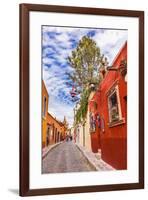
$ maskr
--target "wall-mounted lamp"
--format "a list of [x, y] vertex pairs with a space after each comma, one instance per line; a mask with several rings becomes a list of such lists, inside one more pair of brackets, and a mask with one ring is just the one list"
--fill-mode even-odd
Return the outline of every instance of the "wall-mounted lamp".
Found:
[[118, 71], [119, 69], [119, 68], [112, 66], [108, 66], [106, 69], [109, 71]]

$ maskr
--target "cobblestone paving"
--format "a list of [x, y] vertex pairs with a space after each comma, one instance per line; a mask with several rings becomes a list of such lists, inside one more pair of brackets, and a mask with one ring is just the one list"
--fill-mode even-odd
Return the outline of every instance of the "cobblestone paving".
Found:
[[86, 159], [77, 147], [73, 142], [69, 141], [70, 142], [64, 142], [59, 145], [50, 151], [49, 152], [47, 156], [43, 159], [42, 166], [42, 173], [54, 173], [71, 172], [75, 172], [90, 171], [94, 171], [94, 170], [90, 165]]

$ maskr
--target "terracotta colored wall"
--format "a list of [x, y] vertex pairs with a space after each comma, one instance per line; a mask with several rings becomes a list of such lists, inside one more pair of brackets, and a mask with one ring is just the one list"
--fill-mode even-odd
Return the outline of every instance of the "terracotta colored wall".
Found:
[[99, 148], [99, 141], [98, 132], [97, 131], [93, 133], [91, 133], [91, 143], [92, 151], [95, 153], [97, 153]]
[[[97, 152], [97, 151], [101, 146], [102, 156], [103, 160], [105, 161], [117, 169], [126, 169], [127, 165], [127, 115], [126, 117], [127, 110], [126, 112], [127, 107], [125, 98], [124, 98], [127, 94], [127, 85], [124, 79], [119, 72], [115, 71], [108, 71], [108, 72], [101, 84], [98, 91], [97, 91], [92, 99], [92, 103], [94, 101], [98, 103], [97, 110], [94, 112], [96, 113], [98, 112], [100, 116], [104, 119], [105, 130], [106, 131], [102, 132], [101, 129], [96, 129], [96, 132], [91, 134], [92, 136], [92, 148], [93, 152]], [[123, 123], [117, 125], [117, 124], [112, 127], [109, 127], [109, 119], [108, 100], [108, 96], [107, 94], [109, 90], [113, 87], [115, 86], [114, 85], [118, 85], [119, 93]], [[127, 45], [125, 45], [114, 61], [113, 66], [118, 67], [119, 67], [120, 63], [122, 59], [127, 58]], [[93, 110], [93, 105], [91, 102], [89, 105], [90, 110]]]
[[64, 139], [65, 138], [66, 130], [63, 124], [57, 120], [52, 115], [48, 113], [47, 118], [47, 122], [50, 126], [51, 125], [53, 132], [53, 136], [54, 137], [50, 138], [50, 144], [53, 143], [59, 142], [60, 141]]

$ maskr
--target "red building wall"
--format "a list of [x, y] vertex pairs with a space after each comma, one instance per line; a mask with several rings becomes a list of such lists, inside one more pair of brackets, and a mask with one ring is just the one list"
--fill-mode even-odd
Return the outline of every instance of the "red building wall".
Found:
[[[92, 151], [95, 153], [97, 153], [99, 148], [100, 150], [101, 148], [100, 133], [100, 131], [98, 127], [98, 123], [97, 122], [96, 129], [95, 131], [91, 131], [91, 143]], [[88, 106], [89, 104], [89, 109], [92, 114], [93, 112], [93, 114], [95, 117], [98, 113], [98, 105], [102, 105], [100, 103], [100, 95], [98, 91], [96, 91], [96, 92], [92, 99], [90, 100]], [[97, 104], [97, 108], [96, 110], [94, 103], [96, 102]]]
[[[102, 159], [112, 166], [117, 169], [126, 169], [127, 167], [127, 84], [124, 79], [124, 78], [119, 71], [108, 71], [105, 77], [101, 83], [97, 91], [89, 103], [89, 107], [90, 111], [94, 113], [95, 115], [99, 114], [99, 115], [104, 122], [104, 129], [103, 131], [100, 127], [99, 129], [96, 121], [96, 131], [93, 133], [91, 133], [91, 137], [92, 151], [97, 153], [98, 149], [101, 149]], [[119, 97], [120, 101], [120, 105], [122, 116], [122, 120], [113, 124], [109, 123], [109, 118], [108, 97], [108, 92], [116, 86], [118, 86]], [[119, 68], [120, 64], [123, 59], [127, 59], [127, 43], [126, 43], [121, 50], [115, 59], [113, 63], [113, 67]], [[97, 104], [97, 108], [95, 110], [93, 107], [94, 102], [98, 103]]]

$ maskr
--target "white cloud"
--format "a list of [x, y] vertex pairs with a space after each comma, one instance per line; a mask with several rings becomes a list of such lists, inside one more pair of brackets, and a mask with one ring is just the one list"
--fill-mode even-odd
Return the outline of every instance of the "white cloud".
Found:
[[[66, 81], [64, 78], [65, 73], [71, 70], [71, 67], [67, 65], [67, 58], [71, 53], [72, 49], [74, 48], [74, 44], [78, 43], [78, 41], [92, 29], [77, 28], [52, 27], [48, 26], [43, 26], [43, 39], [42, 43], [44, 48], [43, 49], [43, 78], [45, 82], [49, 95], [49, 111], [53, 116], [62, 121], [65, 115], [66, 116], [70, 125], [74, 124], [73, 123], [73, 103], [69, 104], [70, 92], [70, 88], [66, 86]], [[97, 29], [93, 29], [95, 31], [95, 35], [92, 37], [100, 48], [102, 53], [107, 57], [110, 64], [111, 64], [116, 55], [127, 39], [127, 31], [123, 30], [113, 30]], [[60, 92], [62, 92], [61, 97], [57, 98]], [[62, 67], [62, 65], [66, 65], [66, 67]]]
[[49, 95], [49, 102], [48, 109], [49, 113], [50, 113], [59, 120], [62, 121], [63, 121], [65, 115], [66, 117], [66, 118], [68, 121], [70, 127], [74, 126], [73, 125], [73, 118], [74, 114], [73, 111], [73, 107], [69, 106], [70, 105], [65, 104], [62, 102], [57, 102], [54, 96]]
[[93, 38], [96, 42], [97, 44], [100, 48], [102, 53], [108, 52], [108, 54], [106, 55], [109, 60], [109, 64], [111, 64], [113, 60], [119, 51], [120, 49], [124, 44], [127, 39], [128, 35], [127, 36], [127, 31], [125, 30], [105, 30], [104, 33], [99, 34], [101, 33], [96, 34]]

